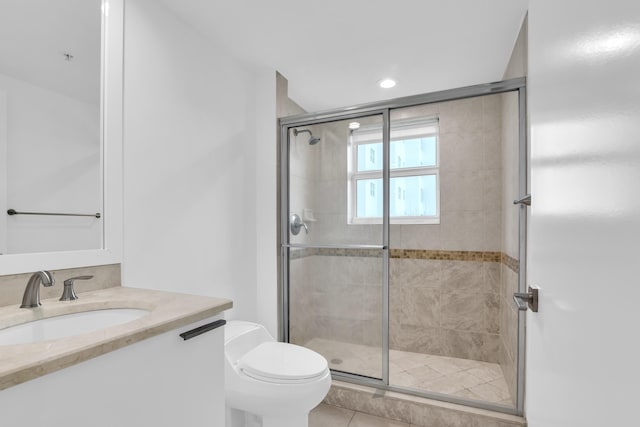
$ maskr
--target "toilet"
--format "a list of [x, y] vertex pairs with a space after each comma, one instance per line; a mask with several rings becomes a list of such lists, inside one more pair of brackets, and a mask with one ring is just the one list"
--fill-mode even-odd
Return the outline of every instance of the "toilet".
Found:
[[331, 376], [326, 359], [319, 354], [306, 348], [292, 344], [277, 342], [262, 325], [244, 321], [228, 321], [225, 328], [225, 387], [227, 427], [308, 427], [309, 412], [322, 401], [328, 392], [331, 385]]

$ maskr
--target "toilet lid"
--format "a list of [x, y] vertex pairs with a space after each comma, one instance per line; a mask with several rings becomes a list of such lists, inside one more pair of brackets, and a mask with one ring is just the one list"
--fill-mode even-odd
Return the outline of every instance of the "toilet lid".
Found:
[[291, 344], [276, 342], [266, 342], [259, 345], [244, 355], [238, 362], [239, 368], [250, 376], [267, 380], [283, 380], [287, 382], [293, 380], [310, 380], [322, 375], [328, 370], [328, 363], [324, 357], [313, 351], [303, 347]]

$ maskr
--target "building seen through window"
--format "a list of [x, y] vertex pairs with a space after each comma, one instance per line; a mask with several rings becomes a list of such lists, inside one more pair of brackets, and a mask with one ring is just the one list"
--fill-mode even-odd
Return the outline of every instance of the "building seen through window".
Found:
[[[389, 197], [391, 223], [439, 223], [438, 118], [431, 117], [426, 119], [401, 121], [391, 124], [391, 138], [389, 150], [389, 166], [390, 170]], [[382, 130], [380, 126], [366, 128], [361, 128], [352, 132], [350, 146], [353, 162], [350, 166], [350, 223], [380, 223], [383, 215], [383, 184], [382, 180], [383, 160]]]

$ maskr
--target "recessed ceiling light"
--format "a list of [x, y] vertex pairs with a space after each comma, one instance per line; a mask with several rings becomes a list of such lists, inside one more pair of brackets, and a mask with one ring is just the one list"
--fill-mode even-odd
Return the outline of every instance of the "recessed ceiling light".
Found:
[[358, 122], [350, 122], [349, 125], [349, 129], [354, 130], [359, 129], [360, 125], [360, 123]]
[[381, 80], [378, 83], [381, 88], [385, 88], [385, 89], [394, 87], [398, 83], [394, 80], [389, 78]]

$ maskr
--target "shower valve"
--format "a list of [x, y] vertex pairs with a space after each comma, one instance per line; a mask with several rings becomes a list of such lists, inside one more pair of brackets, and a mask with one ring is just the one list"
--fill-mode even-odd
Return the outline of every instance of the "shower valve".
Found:
[[299, 215], [295, 214], [292, 214], [291, 217], [290, 224], [290, 228], [291, 232], [294, 236], [299, 234], [301, 228], [305, 228], [305, 233], [308, 234], [309, 230], [307, 226], [302, 220]]

